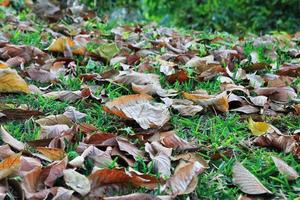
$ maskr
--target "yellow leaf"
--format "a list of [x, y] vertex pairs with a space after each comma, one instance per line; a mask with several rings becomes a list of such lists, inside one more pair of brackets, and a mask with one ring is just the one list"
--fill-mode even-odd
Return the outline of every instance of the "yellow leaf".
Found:
[[65, 153], [63, 149], [56, 148], [40, 147], [35, 148], [41, 153], [51, 160], [53, 161], [57, 160], [61, 160], [65, 157]]
[[23, 92], [27, 93], [29, 92], [29, 88], [26, 82], [18, 75], [16, 70], [11, 69], [5, 65], [1, 64], [0, 65], [0, 93], [11, 92]]
[[251, 119], [253, 118], [249, 118], [249, 121], [248, 126], [251, 131], [253, 135], [258, 136], [262, 135], [266, 133], [269, 127], [269, 124], [265, 122], [256, 122]]
[[21, 155], [20, 153], [18, 154], [14, 154], [10, 156], [3, 160], [0, 164], [0, 180], [4, 178], [5, 178], [10, 175], [20, 166], [21, 161], [20, 159]]
[[80, 42], [80, 39], [79, 41], [73, 40], [70, 38], [66, 37], [62, 37], [53, 41], [51, 44], [47, 49], [48, 51], [57, 52], [63, 53], [68, 48], [70, 48], [73, 54], [85, 55], [84, 54], [86, 49], [85, 48]]

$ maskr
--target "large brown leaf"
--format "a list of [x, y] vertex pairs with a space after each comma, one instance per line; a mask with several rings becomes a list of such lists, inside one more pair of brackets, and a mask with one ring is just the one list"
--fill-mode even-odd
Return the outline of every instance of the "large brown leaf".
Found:
[[106, 103], [103, 109], [107, 112], [114, 114], [122, 118], [134, 120], [144, 129], [147, 129], [153, 127], [161, 127], [170, 119], [170, 114], [167, 108], [164, 104], [158, 103], [153, 102], [151, 96], [143, 94], [138, 95], [132, 95], [122, 96], [113, 100], [113, 101]]
[[237, 162], [236, 162], [233, 167], [233, 180], [234, 184], [238, 185], [243, 192], [248, 194], [255, 195], [268, 193], [271, 194], [273, 193], [271, 192], [261, 184], [259, 180], [244, 167], [243, 167], [241, 163]]

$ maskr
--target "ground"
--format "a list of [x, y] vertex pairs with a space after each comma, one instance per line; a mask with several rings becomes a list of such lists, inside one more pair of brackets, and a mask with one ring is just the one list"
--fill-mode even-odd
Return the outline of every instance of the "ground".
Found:
[[[183, 200], [188, 196], [197, 199], [236, 199], [243, 192], [232, 182], [232, 169], [234, 162], [238, 161], [259, 179], [263, 185], [275, 195], [270, 197], [293, 199], [299, 197], [299, 193], [295, 192], [294, 187], [300, 187], [300, 180], [288, 181], [286, 177], [279, 173], [270, 156], [278, 156], [296, 170], [300, 171], [299, 160], [291, 153], [286, 153], [271, 149], [250, 145], [248, 144], [254, 137], [248, 127], [248, 120], [250, 115], [236, 112], [217, 112], [213, 108], [190, 117], [186, 117], [173, 110], [171, 112], [171, 118], [168, 125], [182, 138], [200, 146], [199, 154], [209, 162], [209, 169], [199, 175], [198, 183], [194, 193], [176, 197]], [[136, 124], [132, 126], [118, 117], [104, 111], [101, 103], [88, 99], [83, 99], [72, 103], [52, 99], [40, 94], [29, 94], [20, 93], [16, 94], [0, 94], [1, 105], [12, 105], [16, 107], [24, 105], [31, 110], [39, 110], [47, 116], [61, 114], [70, 105], [74, 107], [79, 111], [87, 114], [85, 123], [94, 125], [100, 131], [126, 136], [135, 132]], [[83, 61], [83, 56], [74, 56], [76, 66], [76, 77], [60, 76], [55, 84], [51, 87], [51, 91], [60, 91], [64, 90], [73, 91], [80, 90], [83, 84], [99, 86], [97, 95], [104, 90], [108, 97], [105, 102], [124, 95], [134, 94], [130, 86], [118, 85], [110, 83], [99, 83], [95, 81], [84, 82], [80, 79], [80, 75], [88, 73], [101, 73], [113, 68], [120, 69], [120, 66], [112, 66], [107, 63], [96, 61], [89, 57]], [[37, 30], [33, 32], [17, 30], [11, 27], [11, 23], [3, 23], [0, 27], [1, 32], [9, 35], [8, 39], [11, 44], [33, 46], [45, 50], [55, 38], [43, 29], [49, 25], [44, 20], [36, 19], [26, 10], [15, 15], [21, 22], [31, 20], [36, 23], [32, 26]], [[216, 78], [198, 81], [194, 70], [188, 69], [189, 80], [183, 83], [169, 83], [165, 74], [161, 73], [158, 68], [153, 71], [159, 75], [162, 88], [174, 89], [180, 92], [176, 98], [183, 98], [182, 92], [190, 92], [200, 89], [204, 89], [210, 94], [216, 94], [222, 91], [220, 79]], [[35, 118], [31, 118], [24, 121], [7, 121], [2, 126], [17, 139], [24, 142], [39, 139], [40, 126], [35, 123]], [[233, 47], [238, 39], [234, 36], [226, 33], [207, 33], [193, 32], [189, 30], [176, 30], [183, 35], [191, 35], [199, 40], [209, 36], [209, 42], [215, 38], [227, 38], [219, 43], [198, 42], [206, 47], [203, 53], [201, 45], [196, 47], [198, 56], [202, 57], [208, 54], [207, 48], [216, 49], [222, 46]], [[266, 122], [275, 126], [283, 132], [292, 133], [300, 128], [300, 117], [292, 112], [270, 116], [263, 115], [262, 119]], [[88, 34], [96, 30], [103, 33], [103, 38], [113, 40], [112, 36], [105, 36], [113, 26], [90, 19], [84, 27]], [[213, 154], [229, 151], [233, 154], [229, 156], [223, 156], [219, 159], [212, 159]], [[46, 87], [50, 83], [40, 83], [25, 77], [26, 82], [41, 87]], [[291, 58], [279, 55], [276, 61], [279, 65], [291, 60]], [[78, 144], [67, 144], [66, 153], [75, 151]], [[252, 46], [248, 47], [246, 42], [244, 48], [249, 48], [249, 52], [261, 49]], [[49, 52], [50, 56], [59, 57], [63, 54]], [[295, 78], [291, 84], [295, 85], [300, 82], [300, 78]], [[235, 63], [235, 70], [244, 67], [239, 63]], [[8, 13], [2, 12], [0, 17], [4, 19]], [[135, 168], [141, 170], [140, 166], [136, 163]], [[142, 188], [135, 191], [143, 191]], [[159, 97], [155, 97], [158, 102]]]

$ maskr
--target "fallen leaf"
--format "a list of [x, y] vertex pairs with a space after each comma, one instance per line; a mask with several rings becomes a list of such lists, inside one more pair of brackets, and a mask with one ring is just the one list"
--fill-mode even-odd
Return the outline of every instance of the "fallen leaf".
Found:
[[161, 127], [170, 119], [170, 114], [167, 108], [164, 104], [158, 103], [153, 102], [151, 96], [144, 94], [138, 95], [128, 95], [119, 97], [110, 102], [106, 103], [103, 109], [107, 112], [114, 114], [122, 118], [127, 119], [135, 120], [143, 129], [147, 129], [151, 127]]
[[73, 54], [84, 55], [86, 50], [85, 45], [86, 45], [84, 41], [84, 43], [79, 40], [74, 39], [74, 40], [68, 37], [60, 37], [52, 42], [50, 45], [46, 50], [54, 52], [58, 52], [63, 53], [69, 49], [70, 49]]
[[205, 168], [202, 164], [197, 161], [195, 162], [180, 162], [180, 163], [176, 168], [173, 176], [167, 181], [167, 186], [171, 189], [170, 193], [173, 195], [177, 195], [188, 194], [194, 191], [197, 185], [198, 181], [198, 175], [203, 172]]
[[300, 159], [300, 148], [299, 143], [300, 139], [298, 135], [280, 135], [276, 133], [269, 133], [269, 134], [258, 136], [252, 143], [258, 146], [274, 148], [280, 151], [282, 151], [286, 153], [291, 153], [299, 159]]
[[119, 53], [119, 49], [116, 45], [115, 43], [102, 43], [104, 44], [99, 44], [97, 48], [92, 50], [92, 54], [93, 53], [107, 60], [108, 61], [109, 61], [115, 56]]
[[57, 160], [61, 160], [65, 157], [65, 153], [63, 149], [55, 148], [42, 147], [38, 147], [35, 149], [44, 155], [48, 158], [53, 161]]
[[156, 196], [148, 194], [138, 193], [134, 193], [132, 194], [120, 196], [108, 197], [102, 197], [104, 198], [100, 200], [171, 200], [174, 198], [170, 196]]
[[157, 186], [160, 182], [156, 177], [144, 174], [137, 174], [136, 172], [132, 171], [126, 171], [123, 169], [99, 169], [101, 170], [97, 170], [90, 175], [89, 179], [91, 182], [91, 188], [94, 189], [98, 188], [102, 186], [116, 184], [126, 185], [130, 183], [131, 184], [137, 187], [145, 187], [151, 189], [153, 189], [157, 187]]
[[248, 126], [251, 131], [253, 135], [258, 136], [265, 134], [268, 130], [269, 128], [269, 124], [265, 122], [258, 122], [252, 121], [254, 120], [250, 117], [249, 119]]
[[66, 158], [60, 161], [55, 162], [53, 163], [49, 166], [46, 167], [49, 168], [50, 168], [49, 174], [48, 175], [44, 182], [46, 186], [50, 187], [54, 187], [53, 186], [55, 182], [58, 178], [63, 176], [63, 171], [66, 169], [67, 165], [67, 156]]
[[25, 149], [25, 144], [19, 141], [13, 137], [5, 130], [3, 126], [1, 126], [0, 129], [0, 134], [2, 141], [6, 143], [15, 149], [19, 151], [21, 151]]
[[198, 104], [205, 107], [209, 106], [213, 106], [216, 109], [222, 112], [228, 112], [229, 108], [229, 104], [227, 95], [225, 94], [227, 93], [223, 93], [213, 96], [211, 96], [206, 93], [203, 93], [203, 91], [196, 91], [193, 93], [188, 93], [184, 92], [183, 95], [186, 99], [193, 101]]
[[34, 116], [38, 116], [43, 114], [42, 113], [38, 111], [31, 110], [17, 109], [7, 109], [1, 110], [0, 108], [0, 113], [4, 114], [4, 116], [0, 117], [0, 122], [2, 121], [17, 120], [21, 120], [28, 119]]
[[145, 144], [145, 151], [149, 153], [150, 157], [153, 162], [154, 166], [154, 171], [157, 173], [159, 173], [165, 177], [169, 177], [171, 174], [171, 162], [170, 158], [172, 153], [172, 149], [170, 148], [163, 147], [161, 144], [155, 141], [150, 144], [148, 143]]
[[169, 131], [167, 132], [161, 132], [160, 135], [160, 141], [164, 146], [168, 148], [172, 148], [176, 150], [183, 151], [188, 150], [192, 150], [197, 149], [197, 146], [191, 144], [178, 136], [177, 136], [175, 131]]
[[11, 93], [20, 92], [29, 93], [29, 88], [26, 82], [18, 75], [16, 70], [8, 68], [9, 67], [4, 67], [3, 64], [0, 64], [0, 93]]
[[290, 87], [270, 87], [266, 88], [259, 88], [254, 91], [259, 95], [266, 96], [270, 98], [271, 100], [276, 101], [282, 103], [288, 103], [292, 98], [296, 98], [297, 96], [297, 95], [294, 89]]
[[125, 138], [117, 137], [116, 140], [118, 144], [120, 150], [123, 151], [127, 152], [129, 155], [133, 156], [133, 157], [136, 161], [140, 159], [141, 158], [145, 159], [143, 151], [139, 150], [135, 145], [131, 143], [127, 140]]
[[299, 178], [299, 175], [295, 169], [289, 166], [286, 162], [279, 158], [274, 156], [272, 156], [273, 161], [275, 164], [277, 168], [281, 174], [286, 175], [288, 180], [295, 180]]
[[0, 164], [0, 180], [9, 176], [15, 172], [20, 165], [21, 161], [21, 155], [20, 153], [18, 154], [14, 154], [4, 159]]
[[62, 136], [62, 134], [66, 131], [70, 130], [69, 126], [68, 126], [64, 124], [56, 124], [58, 125], [48, 126], [41, 126], [41, 128], [40, 139], [44, 139], [53, 138], [60, 136]]
[[88, 179], [83, 175], [79, 173], [72, 169], [67, 169], [63, 171], [63, 173], [64, 179], [66, 184], [74, 190], [83, 196], [84, 196], [89, 193], [91, 189], [91, 185]]
[[75, 192], [73, 190], [69, 190], [63, 187], [58, 187], [57, 191], [55, 195], [52, 199], [53, 200], [71, 200], [73, 196], [72, 194]]
[[252, 103], [256, 106], [258, 106], [262, 107], [267, 103], [268, 99], [268, 97], [264, 96], [260, 96], [252, 97], [250, 96], [249, 98]]
[[167, 81], [171, 83], [175, 83], [177, 80], [180, 84], [181, 83], [185, 82], [189, 80], [188, 73], [184, 70], [179, 70], [174, 73], [174, 74], [167, 76]]
[[234, 184], [239, 186], [241, 190], [242, 191], [247, 194], [254, 195], [262, 194], [269, 193], [267, 194], [272, 194], [272, 192], [271, 192], [260, 183], [258, 179], [245, 168], [241, 163], [237, 162], [236, 162], [233, 167], [233, 171], [232, 169], [233, 175], [233, 182]]

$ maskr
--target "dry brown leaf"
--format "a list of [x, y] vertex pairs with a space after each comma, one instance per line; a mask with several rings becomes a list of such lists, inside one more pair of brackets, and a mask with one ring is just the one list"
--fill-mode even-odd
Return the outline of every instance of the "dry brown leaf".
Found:
[[48, 126], [41, 126], [41, 130], [40, 139], [44, 139], [53, 138], [60, 136], [62, 136], [63, 133], [69, 130], [70, 130], [69, 126], [68, 126], [64, 124], [56, 124], [58, 125]]
[[138, 95], [128, 95], [117, 98], [110, 102], [106, 103], [103, 109], [107, 112], [114, 114], [122, 118], [134, 120], [144, 129], [159, 127], [162, 127], [170, 118], [170, 114], [167, 108], [164, 104], [158, 103], [153, 102], [151, 96], [144, 94]]
[[84, 196], [89, 193], [91, 189], [91, 185], [88, 179], [83, 175], [79, 173], [72, 169], [67, 169], [63, 171], [63, 173], [64, 179], [66, 184], [74, 190], [83, 196]]
[[2, 141], [6, 143], [15, 149], [19, 151], [21, 151], [25, 149], [25, 144], [19, 141], [13, 137], [5, 130], [3, 126], [1, 126], [0, 129], [0, 134]]
[[30, 118], [34, 116], [38, 116], [43, 114], [42, 113], [38, 111], [31, 110], [19, 109], [7, 109], [1, 110], [0, 108], [0, 113], [4, 114], [4, 116], [0, 117], [0, 123], [1, 121], [18, 120], [22, 120]]
[[155, 172], [159, 173], [165, 177], [169, 177], [171, 174], [171, 162], [170, 158], [172, 153], [172, 149], [171, 148], [167, 148], [163, 146], [159, 143], [155, 141], [150, 144], [148, 143], [145, 144], [145, 150], [148, 154], [149, 153], [151, 160], [153, 161], [154, 167]]
[[122, 196], [106, 197], [102, 197], [104, 198], [99, 200], [171, 200], [174, 198], [171, 196], [156, 196], [148, 194], [138, 193], [135, 193], [131, 194]]
[[244, 167], [243, 167], [241, 163], [237, 162], [236, 162], [233, 167], [233, 180], [234, 184], [239, 186], [241, 190], [242, 191], [247, 194], [255, 195], [269, 193], [267, 194], [272, 194], [272, 192], [271, 192], [261, 184], [259, 180]]
[[222, 93], [215, 96], [211, 96], [207, 94], [202, 91], [196, 91], [193, 93], [188, 93], [184, 92], [183, 95], [186, 99], [193, 101], [198, 104], [205, 107], [209, 106], [213, 106], [216, 109], [222, 112], [228, 112], [229, 108], [229, 104], [227, 95], [225, 94], [227, 93]]
[[229, 110], [232, 111], [241, 112], [247, 114], [258, 113], [260, 110], [256, 107], [249, 105], [245, 105], [234, 109]]
[[123, 169], [99, 169], [101, 170], [97, 170], [90, 175], [89, 180], [91, 181], [91, 185], [92, 189], [95, 189], [100, 187], [103, 186], [115, 184], [127, 185], [129, 183], [137, 187], [145, 187], [151, 189], [153, 189], [157, 187], [157, 186], [160, 182], [156, 177], [144, 174], [139, 174], [133, 171], [128, 172]]
[[169, 90], [171, 91], [165, 90], [160, 86], [159, 76], [155, 74], [151, 74], [141, 73], [133, 71], [120, 71], [117, 76], [111, 77], [111, 80], [117, 83], [127, 84], [132, 86], [132, 90], [137, 93], [144, 94], [148, 94], [150, 95], [157, 94], [160, 96], [172, 96], [176, 95], [174, 90]]
[[18, 154], [14, 154], [4, 159], [0, 164], [0, 180], [9, 176], [15, 172], [19, 167], [21, 163], [21, 155], [20, 153]]
[[250, 96], [249, 98], [252, 103], [256, 106], [258, 106], [262, 107], [267, 103], [268, 99], [268, 97], [264, 96], [260, 96], [252, 97]]
[[167, 132], [161, 132], [160, 135], [160, 141], [164, 146], [168, 148], [172, 148], [176, 150], [183, 151], [188, 150], [192, 150], [197, 149], [197, 146], [191, 144], [178, 136], [177, 136], [175, 131], [169, 131]]
[[300, 147], [299, 143], [300, 139], [299, 135], [280, 135], [276, 133], [268, 133], [270, 134], [263, 135], [256, 138], [255, 139], [253, 142], [254, 144], [258, 146], [274, 148], [280, 151], [282, 151], [286, 153], [291, 153], [299, 159], [300, 159]]
[[286, 176], [287, 176], [288, 181], [289, 180], [295, 180], [300, 177], [299, 176], [299, 175], [295, 169], [289, 166], [286, 162], [279, 158], [274, 156], [272, 156], [273, 161], [275, 164], [280, 173]]
[[129, 155], [133, 156], [133, 157], [136, 161], [141, 158], [145, 159], [144, 154], [144, 152], [138, 149], [134, 144], [130, 143], [127, 139], [119, 137], [117, 137], [116, 140], [118, 144], [120, 150], [123, 151], [127, 152]]
[[62, 160], [65, 156], [65, 151], [62, 149], [56, 148], [40, 147], [35, 148], [41, 153], [51, 160], [53, 161], [58, 160]]
[[170, 190], [172, 190], [169, 192], [173, 195], [177, 195], [188, 194], [194, 191], [197, 185], [198, 181], [198, 175], [203, 172], [205, 168], [202, 164], [197, 161], [195, 162], [180, 162], [180, 163], [176, 168], [173, 176], [167, 181], [167, 185]]
[[198, 105], [193, 105], [193, 102], [185, 99], [171, 99], [167, 97], [168, 98], [162, 98], [162, 100], [168, 107], [170, 106], [174, 109], [178, 111], [182, 116], [193, 116], [202, 111], [203, 109], [203, 107]]
[[67, 157], [65, 157], [65, 159], [53, 163], [49, 166], [46, 167], [49, 168], [50, 168], [49, 174], [48, 175], [44, 182], [46, 186], [53, 187], [53, 186], [55, 182], [58, 178], [63, 176], [63, 171], [66, 169], [68, 161]]
[[290, 87], [270, 87], [266, 88], [259, 88], [254, 91], [259, 95], [270, 97], [268, 98], [271, 99], [271, 100], [283, 103], [288, 103], [289, 101], [290, 100], [297, 97], [297, 95], [294, 89]]
[[71, 200], [73, 196], [71, 195], [75, 192], [73, 190], [69, 190], [63, 187], [58, 187], [57, 191], [55, 195], [52, 199], [53, 200]]
[[197, 57], [194, 57], [185, 64], [186, 67], [193, 67], [198, 74], [200, 74], [205, 71], [211, 68], [215, 67], [220, 66], [220, 63], [216, 61], [214, 61], [214, 56], [212, 55], [208, 55], [210, 56], [202, 57], [202, 58], [195, 56]]

